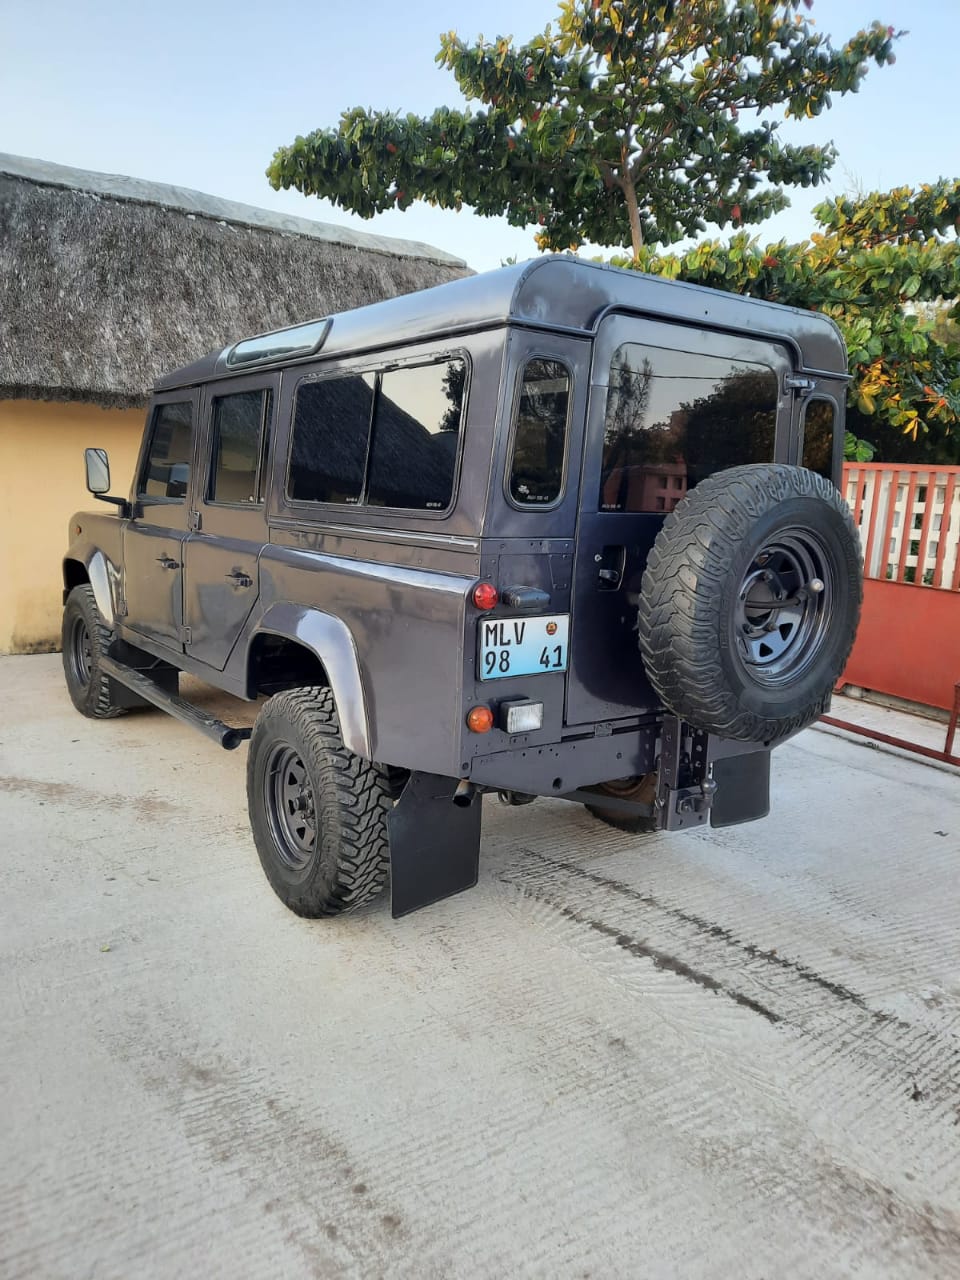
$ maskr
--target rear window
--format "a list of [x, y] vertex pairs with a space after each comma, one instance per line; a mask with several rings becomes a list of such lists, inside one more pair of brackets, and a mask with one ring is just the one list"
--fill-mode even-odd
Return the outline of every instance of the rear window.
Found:
[[297, 392], [287, 486], [291, 500], [427, 511], [446, 511], [453, 499], [465, 393], [466, 365], [462, 359], [333, 378], [302, 384]]
[[264, 433], [269, 422], [272, 392], [268, 389], [241, 392], [215, 398], [213, 402], [212, 462], [208, 501], [226, 504], [250, 504], [262, 501], [260, 469], [265, 442]]
[[614, 512], [669, 512], [692, 486], [714, 473], [736, 465], [773, 461], [779, 379], [773, 369], [762, 364], [628, 343], [617, 348], [611, 365], [607, 398], [599, 509]]
[[835, 407], [833, 401], [821, 397], [807, 401], [804, 417], [802, 466], [832, 480], [833, 475], [833, 456]]
[[533, 359], [524, 368], [518, 404], [509, 482], [510, 497], [517, 505], [538, 506], [554, 503], [562, 493], [568, 417], [570, 378], [569, 370], [560, 362], [544, 359]]

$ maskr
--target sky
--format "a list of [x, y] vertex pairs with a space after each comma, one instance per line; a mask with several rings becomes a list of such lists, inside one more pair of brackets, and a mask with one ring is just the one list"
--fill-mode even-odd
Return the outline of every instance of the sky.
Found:
[[[540, 31], [557, 14], [553, 0], [453, 0], [399, 5], [396, 0], [339, 1], [163, 0], [149, 5], [132, 0], [0, 0], [0, 151], [186, 187], [289, 214], [430, 243], [462, 258], [477, 271], [495, 268], [508, 256], [523, 259], [536, 255], [532, 229], [511, 228], [504, 219], [434, 209], [422, 204], [363, 220], [316, 198], [272, 190], [263, 173], [276, 148], [315, 128], [335, 125], [342, 111], [356, 105], [421, 114], [462, 101], [453, 76], [434, 65], [439, 33], [453, 28], [465, 39], [511, 35], [522, 42]], [[763, 239], [802, 239], [815, 229], [809, 209], [828, 196], [960, 176], [960, 126], [957, 121], [960, 0], [815, 0], [810, 15], [838, 44], [875, 18], [910, 33], [898, 44], [896, 66], [872, 69], [859, 94], [834, 99], [834, 109], [804, 124], [785, 122], [781, 135], [789, 141], [835, 143], [841, 155], [824, 187], [791, 192], [792, 208], [751, 230]]]

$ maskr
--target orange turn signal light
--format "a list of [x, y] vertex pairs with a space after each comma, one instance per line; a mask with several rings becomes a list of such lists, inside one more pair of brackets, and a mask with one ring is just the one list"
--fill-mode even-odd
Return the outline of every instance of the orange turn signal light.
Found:
[[488, 582], [481, 582], [474, 589], [472, 595], [473, 604], [481, 611], [487, 611], [493, 609], [499, 601], [499, 594], [496, 587]]
[[493, 712], [488, 706], [474, 706], [467, 714], [466, 721], [469, 730], [476, 733], [486, 733], [492, 729], [494, 722]]

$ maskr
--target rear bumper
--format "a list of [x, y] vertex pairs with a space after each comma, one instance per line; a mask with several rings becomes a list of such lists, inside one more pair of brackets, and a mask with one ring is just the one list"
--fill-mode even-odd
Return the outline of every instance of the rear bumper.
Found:
[[[769, 750], [758, 743], [737, 742], [693, 731], [669, 714], [645, 726], [545, 745], [525, 746], [473, 759], [469, 779], [482, 788], [584, 800], [581, 790], [608, 781], [656, 773], [657, 783], [653, 813], [658, 827], [668, 830], [683, 830], [709, 822], [715, 826], [733, 825], [765, 817], [769, 810]], [[588, 802], [603, 807], [605, 798], [590, 792]], [[621, 801], [609, 800], [610, 808], [623, 808]]]

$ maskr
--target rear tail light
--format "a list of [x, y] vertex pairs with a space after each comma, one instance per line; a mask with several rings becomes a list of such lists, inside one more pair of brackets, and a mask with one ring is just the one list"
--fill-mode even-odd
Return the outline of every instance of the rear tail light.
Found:
[[466, 719], [467, 726], [473, 733], [486, 733], [492, 729], [494, 721], [493, 713], [489, 707], [481, 705], [472, 708], [468, 713]]
[[475, 607], [482, 611], [492, 610], [497, 604], [499, 600], [499, 594], [496, 587], [492, 583], [486, 582], [480, 582], [475, 587], [472, 594], [472, 600]]

